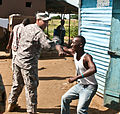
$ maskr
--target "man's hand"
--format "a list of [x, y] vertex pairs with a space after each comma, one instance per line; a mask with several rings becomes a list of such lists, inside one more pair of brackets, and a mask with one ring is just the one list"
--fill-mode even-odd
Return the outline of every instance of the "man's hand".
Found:
[[70, 77], [68, 81], [70, 83], [72, 83], [77, 80], [76, 76], [74, 77]]
[[60, 45], [56, 45], [56, 49], [58, 52], [60, 57], [61, 56], [65, 56], [66, 54], [63, 50]]
[[63, 56], [62, 57], [66, 55], [66, 53], [65, 52], [61, 50], [60, 52], [59, 50], [59, 56]]
[[7, 50], [10, 50], [11, 48], [10, 44], [9, 46], [8, 44], [6, 47]]

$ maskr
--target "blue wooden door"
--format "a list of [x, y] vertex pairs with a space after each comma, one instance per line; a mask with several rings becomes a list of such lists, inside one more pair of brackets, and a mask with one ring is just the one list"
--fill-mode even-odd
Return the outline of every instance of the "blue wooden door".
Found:
[[109, 68], [106, 79], [104, 97], [104, 105], [110, 108], [112, 108], [120, 111], [120, 0], [113, 0], [112, 13], [112, 17], [111, 32], [109, 52], [110, 56], [110, 63]]

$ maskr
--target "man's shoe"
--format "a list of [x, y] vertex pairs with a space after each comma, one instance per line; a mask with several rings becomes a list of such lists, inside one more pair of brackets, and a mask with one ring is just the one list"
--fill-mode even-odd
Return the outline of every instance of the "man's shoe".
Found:
[[17, 105], [19, 104], [8, 104], [7, 112], [12, 112], [20, 108], [21, 107]]

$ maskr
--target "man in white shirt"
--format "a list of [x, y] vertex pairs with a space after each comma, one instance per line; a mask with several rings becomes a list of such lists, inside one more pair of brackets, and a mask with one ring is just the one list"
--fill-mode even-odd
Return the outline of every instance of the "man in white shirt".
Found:
[[94, 75], [95, 72], [96, 74], [96, 67], [94, 62], [92, 56], [84, 51], [84, 46], [86, 42], [85, 38], [82, 36], [75, 36], [73, 40], [71, 46], [73, 47], [69, 49], [65, 47], [63, 48], [65, 52], [67, 52], [69, 54], [74, 56], [74, 60], [76, 68], [76, 76], [70, 77], [68, 81], [70, 83], [74, 83], [72, 82], [77, 81], [77, 84], [75, 85], [71, 88], [62, 96], [61, 101], [61, 114], [70, 114], [70, 104], [72, 101], [73, 100], [78, 99], [77, 114], [87, 114], [88, 107], [91, 101], [97, 90], [97, 87], [98, 85]]

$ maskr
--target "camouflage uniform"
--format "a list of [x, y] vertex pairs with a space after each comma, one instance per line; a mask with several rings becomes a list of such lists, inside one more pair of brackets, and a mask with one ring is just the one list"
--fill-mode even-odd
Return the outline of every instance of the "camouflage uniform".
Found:
[[[15, 25], [13, 29], [13, 35], [12, 48], [12, 70], [13, 70], [15, 69], [13, 67], [15, 66], [13, 65], [15, 62], [15, 58], [17, 53], [18, 45], [19, 47], [19, 42], [21, 34], [21, 32], [24, 27], [25, 26], [21, 23], [22, 24]], [[15, 71], [13, 71], [13, 72], [14, 72]]]
[[0, 75], [0, 113], [3, 112], [1, 113], [5, 112], [6, 100], [6, 96], [5, 87], [4, 87], [1, 74]]
[[38, 79], [38, 60], [41, 50], [41, 49], [46, 48], [55, 48], [55, 46], [58, 42], [59, 41], [57, 37], [55, 38], [51, 41], [47, 39], [47, 36], [37, 24], [31, 24], [26, 26], [25, 27], [21, 34], [21, 38], [19, 43], [19, 47], [17, 53], [15, 61], [15, 67], [14, 65], [15, 71], [15, 75], [14, 77], [13, 84], [9, 98], [9, 103], [16, 103], [19, 96], [23, 88], [24, 84], [25, 84], [26, 99], [27, 103], [27, 112], [32, 112], [32, 113], [36, 112], [37, 102], [37, 88], [39, 80]]

